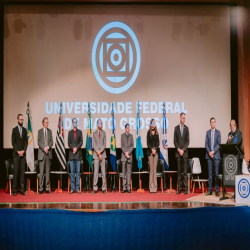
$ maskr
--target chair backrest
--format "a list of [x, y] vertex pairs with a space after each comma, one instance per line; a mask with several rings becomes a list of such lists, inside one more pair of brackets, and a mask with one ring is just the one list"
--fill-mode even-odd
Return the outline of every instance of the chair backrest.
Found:
[[39, 162], [37, 159], [35, 162], [35, 171], [38, 175], [40, 172], [39, 166]]
[[243, 159], [242, 166], [242, 173], [245, 174], [250, 174], [248, 170], [247, 165], [245, 159]]
[[158, 159], [157, 168], [157, 173], [163, 173], [164, 170], [165, 172], [164, 161], [162, 159]]
[[120, 173], [122, 173], [122, 166], [121, 159], [120, 159], [116, 161], [117, 171], [118, 175]]
[[68, 160], [66, 166], [67, 164], [67, 170], [68, 174], [71, 174], [70, 163]]
[[188, 158], [187, 163], [187, 173], [192, 173], [193, 175], [193, 171], [194, 163], [193, 159]]
[[14, 166], [13, 159], [9, 159], [5, 161], [6, 171], [6, 177], [10, 176], [8, 175], [13, 175]]
[[201, 167], [200, 161], [199, 158], [192, 158], [193, 162], [193, 174], [200, 174], [202, 172]]

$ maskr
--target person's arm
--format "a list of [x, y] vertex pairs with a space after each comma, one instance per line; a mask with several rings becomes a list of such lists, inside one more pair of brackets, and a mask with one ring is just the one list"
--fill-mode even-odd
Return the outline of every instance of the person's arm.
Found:
[[121, 149], [124, 155], [126, 153], [125, 149], [124, 140], [122, 138], [123, 135], [121, 135]]
[[177, 150], [180, 149], [177, 142], [177, 132], [175, 127], [174, 134], [174, 145]]
[[189, 145], [189, 130], [187, 127], [187, 131], [186, 138], [187, 139], [185, 144], [183, 148], [184, 151], [186, 151]]
[[209, 132], [206, 133], [205, 143], [205, 147], [208, 154], [209, 154], [211, 150], [210, 151], [209, 145], [208, 134]]
[[221, 134], [219, 130], [218, 140], [217, 138], [218, 142], [218, 143], [216, 147], [215, 146], [213, 150], [214, 152], [215, 155], [220, 148], [219, 144], [221, 144]]
[[80, 132], [80, 140], [78, 144], [76, 146], [77, 150], [80, 150], [82, 145], [83, 145], [83, 140], [82, 131], [78, 131]]
[[152, 151], [152, 148], [149, 141], [150, 139], [150, 131], [148, 131], [147, 134], [147, 144], [148, 148]]
[[[41, 134], [43, 134], [39, 131], [41, 130], [38, 131], [38, 135], [37, 142], [39, 147], [44, 153], [44, 145], [42, 145], [41, 138]], [[42, 130], [42, 132], [43, 132], [43, 131]]]
[[14, 129], [12, 131], [12, 145], [15, 153], [16, 152], [17, 154], [18, 148], [17, 150], [16, 139], [16, 135]]
[[100, 149], [101, 153], [102, 154], [106, 148], [106, 134], [104, 131], [104, 135], [103, 144]]
[[71, 135], [69, 134], [71, 134], [69, 131], [68, 136], [68, 145], [70, 150], [73, 151], [74, 146], [71, 141]]
[[131, 135], [132, 137], [131, 143], [128, 151], [128, 154], [131, 154], [134, 148], [134, 142], [133, 135]]
[[98, 150], [97, 146], [96, 137], [94, 132], [93, 135], [92, 140], [93, 138], [92, 142], [93, 140], [92, 147], [93, 149], [96, 153], [96, 155]]
[[24, 152], [26, 152], [28, 144], [28, 141], [27, 130], [25, 129], [26, 130], [24, 138], [24, 150], [23, 148]]
[[159, 147], [159, 134], [157, 134], [156, 141], [156, 151]]
[[[233, 142], [233, 144], [241, 145], [242, 143], [243, 137], [242, 136], [242, 132], [240, 131], [238, 131], [238, 137], [237, 135], [238, 139], [237, 137], [237, 142]], [[233, 138], [232, 140], [234, 140]]]

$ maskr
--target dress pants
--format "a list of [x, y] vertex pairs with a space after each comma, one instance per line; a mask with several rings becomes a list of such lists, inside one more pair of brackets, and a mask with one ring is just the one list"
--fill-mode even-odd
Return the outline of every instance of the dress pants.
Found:
[[20, 171], [20, 191], [23, 192], [25, 191], [24, 186], [25, 173], [26, 159], [25, 157], [20, 157], [17, 155], [16, 154], [13, 158], [14, 167], [13, 178], [13, 192], [16, 192], [17, 190], [17, 180], [18, 174]]
[[208, 182], [209, 188], [208, 188], [210, 193], [211, 191], [212, 193], [212, 177], [213, 167], [214, 165], [215, 173], [215, 191], [218, 192], [219, 192], [219, 182], [218, 178], [219, 170], [219, 166], [220, 160], [213, 159], [209, 159], [207, 160], [208, 168], [208, 175], [209, 179]]
[[131, 188], [130, 184], [131, 180], [131, 170], [132, 168], [131, 159], [126, 159], [126, 161], [123, 161], [122, 164], [123, 180], [123, 190], [129, 190], [130, 192]]
[[180, 157], [178, 158], [177, 159], [177, 169], [178, 167], [177, 171], [178, 185], [178, 191], [181, 191], [182, 189], [182, 172], [184, 175], [184, 185], [185, 191], [188, 191], [188, 186], [187, 169], [187, 157]]
[[105, 165], [105, 159], [101, 159], [103, 160], [101, 161], [98, 159], [94, 159], [94, 191], [97, 191], [98, 189], [98, 180], [99, 168], [99, 164], [101, 164], [102, 183], [102, 191], [105, 191], [106, 189], [106, 183], [105, 179], [106, 181]]
[[45, 187], [46, 191], [49, 191], [49, 187], [50, 171], [50, 161], [49, 156], [45, 154], [43, 160], [39, 161], [40, 180], [39, 181], [39, 191], [41, 192], [43, 191], [44, 175], [44, 171], [46, 176], [45, 181]]
[[152, 152], [150, 156], [148, 156], [150, 170], [149, 179], [149, 186], [150, 192], [157, 192], [157, 174], [156, 176], [157, 170], [158, 158], [158, 154], [156, 153], [153, 157]]

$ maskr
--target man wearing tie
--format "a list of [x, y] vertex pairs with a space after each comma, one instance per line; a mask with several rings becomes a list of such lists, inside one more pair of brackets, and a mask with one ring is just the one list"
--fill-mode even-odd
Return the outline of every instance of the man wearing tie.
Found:
[[129, 193], [131, 193], [130, 182], [131, 182], [131, 178], [132, 160], [132, 153], [134, 146], [134, 144], [133, 135], [129, 133], [130, 131], [130, 126], [131, 125], [127, 124], [125, 126], [125, 134], [124, 132], [121, 136], [121, 146], [122, 154], [121, 158], [123, 175], [123, 188], [122, 193], [125, 193], [126, 191]]
[[219, 196], [219, 183], [218, 179], [219, 169], [219, 165], [221, 157], [220, 156], [220, 148], [219, 144], [221, 144], [221, 134], [219, 130], [215, 129], [216, 124], [216, 120], [213, 116], [210, 120], [210, 123], [211, 129], [206, 132], [205, 146], [206, 150], [206, 155], [205, 159], [207, 160], [208, 170], [208, 179], [209, 177], [208, 183], [209, 187], [206, 196], [211, 195], [212, 195], [212, 178], [213, 166], [215, 170], [215, 186], [216, 196], [220, 197]]
[[42, 121], [43, 127], [38, 132], [38, 153], [39, 169], [40, 173], [39, 188], [39, 194], [42, 194], [43, 190], [44, 176], [44, 170], [46, 173], [46, 177], [45, 181], [46, 193], [50, 194], [49, 184], [50, 172], [50, 167], [52, 156], [52, 150], [53, 142], [52, 131], [48, 128], [49, 122], [47, 117], [44, 117]]
[[98, 119], [97, 123], [98, 129], [93, 134], [93, 144], [92, 146], [94, 151], [93, 155], [94, 163], [94, 189], [93, 194], [95, 194], [97, 193], [98, 185], [98, 178], [99, 168], [99, 164], [101, 164], [102, 184], [102, 191], [105, 195], [106, 191], [106, 183], [105, 181], [106, 177], [105, 168], [106, 150], [105, 152], [106, 146], [106, 135], [105, 131], [102, 130], [102, 120], [100, 119]]
[[176, 149], [175, 156], [177, 160], [177, 167], [178, 189], [177, 194], [180, 194], [182, 189], [182, 169], [183, 167], [184, 179], [184, 184], [185, 190], [184, 195], [188, 194], [188, 189], [187, 168], [187, 159], [188, 155], [189, 135], [189, 131], [188, 126], [184, 125], [185, 121], [185, 113], [181, 113], [180, 116], [180, 124], [175, 127], [174, 134], [174, 144]]
[[24, 187], [24, 177], [26, 162], [25, 153], [27, 149], [28, 142], [27, 131], [23, 126], [23, 116], [22, 114], [18, 114], [17, 118], [18, 124], [12, 131], [12, 136], [13, 156], [14, 169], [13, 176], [13, 195], [16, 196], [17, 194], [17, 178], [19, 170], [20, 170], [20, 187], [21, 185], [20, 193], [25, 196]]

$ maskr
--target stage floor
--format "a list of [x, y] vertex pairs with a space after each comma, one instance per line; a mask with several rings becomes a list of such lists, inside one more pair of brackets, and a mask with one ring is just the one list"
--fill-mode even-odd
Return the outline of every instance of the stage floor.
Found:
[[[52, 191], [50, 195], [45, 193], [38, 195], [35, 191], [33, 195], [27, 195], [23, 196], [19, 193], [15, 196], [6, 194], [4, 189], [0, 189], [0, 208], [29, 209], [62, 209], [76, 211], [94, 212], [120, 209], [125, 210], [157, 209], [181, 209], [207, 207], [223, 207], [236, 206], [234, 199], [230, 199], [223, 201], [219, 201], [219, 198], [214, 195], [206, 197], [197, 187], [194, 194], [193, 192], [185, 196], [183, 192], [180, 195], [167, 193], [159, 191], [155, 194], [151, 194], [148, 189], [143, 193], [137, 193], [135, 190], [131, 193], [108, 192], [104, 194], [100, 191], [96, 194], [82, 192], [82, 194], [68, 194], [67, 190], [59, 194]], [[227, 196], [230, 198], [233, 193], [228, 191]]]

